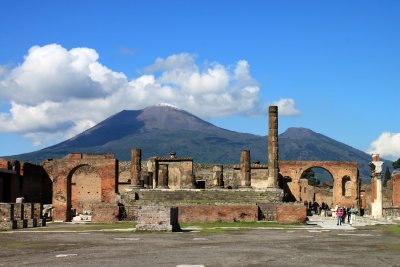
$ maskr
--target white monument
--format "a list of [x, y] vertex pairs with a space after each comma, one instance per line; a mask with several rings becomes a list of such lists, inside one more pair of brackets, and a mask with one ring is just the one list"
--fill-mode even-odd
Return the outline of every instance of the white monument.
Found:
[[380, 160], [379, 154], [372, 154], [372, 161], [368, 164], [371, 168], [371, 177], [372, 181], [371, 185], [375, 188], [371, 188], [373, 193], [372, 192], [371, 207], [371, 212], [372, 218], [382, 218], [383, 216], [383, 210], [382, 183], [382, 171], [384, 162]]

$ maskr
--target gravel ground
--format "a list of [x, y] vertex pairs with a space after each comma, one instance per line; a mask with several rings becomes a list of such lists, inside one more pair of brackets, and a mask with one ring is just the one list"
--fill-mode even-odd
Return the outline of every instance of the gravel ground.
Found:
[[196, 233], [192, 232], [170, 233], [101, 232], [80, 232], [76, 233], [58, 232], [0, 232], [0, 266], [64, 266], [68, 265], [75, 266], [201, 266], [400, 266], [400, 237], [386, 233], [383, 226], [369, 229], [339, 230], [329, 230], [317, 227], [304, 229], [263, 229], [240, 231], [226, 231], [222, 233]]

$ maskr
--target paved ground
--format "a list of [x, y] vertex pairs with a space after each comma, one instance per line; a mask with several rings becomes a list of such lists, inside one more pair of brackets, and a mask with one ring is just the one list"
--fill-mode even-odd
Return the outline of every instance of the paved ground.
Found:
[[304, 228], [290, 229], [263, 229], [240, 231], [227, 231], [223, 233], [195, 233], [191, 232], [175, 233], [93, 232], [67, 233], [37, 232], [0, 232], [0, 266], [108, 266], [188, 266], [192, 265], [207, 266], [400, 266], [400, 237], [386, 233], [385, 227], [375, 227], [367, 229], [353, 229], [344, 227], [332, 230], [317, 226], [309, 226]]

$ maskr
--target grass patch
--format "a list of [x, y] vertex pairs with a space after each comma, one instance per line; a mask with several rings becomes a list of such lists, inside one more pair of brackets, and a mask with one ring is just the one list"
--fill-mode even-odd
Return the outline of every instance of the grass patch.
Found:
[[180, 223], [181, 228], [185, 228], [196, 227], [204, 229], [223, 228], [223, 229], [228, 228], [244, 228], [242, 229], [249, 228], [277, 228], [275, 227], [284, 228], [291, 228], [300, 226], [303, 225], [298, 223], [292, 224], [280, 224], [276, 222], [209, 222], [205, 223]]
[[125, 229], [134, 228], [137, 224], [133, 222], [123, 221], [125, 222], [120, 222], [109, 224], [92, 223], [84, 224], [59, 223], [52, 223], [45, 227], [34, 228], [30, 228], [26, 230], [35, 231], [49, 231], [47, 232], [56, 231], [69, 231], [73, 232], [78, 231], [99, 231], [103, 230], [107, 231], [107, 230], [111, 231], [114, 229]]

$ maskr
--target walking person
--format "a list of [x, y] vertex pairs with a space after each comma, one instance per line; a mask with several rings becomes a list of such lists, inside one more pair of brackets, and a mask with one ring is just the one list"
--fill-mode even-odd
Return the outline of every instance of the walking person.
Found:
[[337, 210], [336, 209], [337, 224], [337, 225], [341, 225], [342, 221], [343, 211], [341, 207], [339, 206]]

